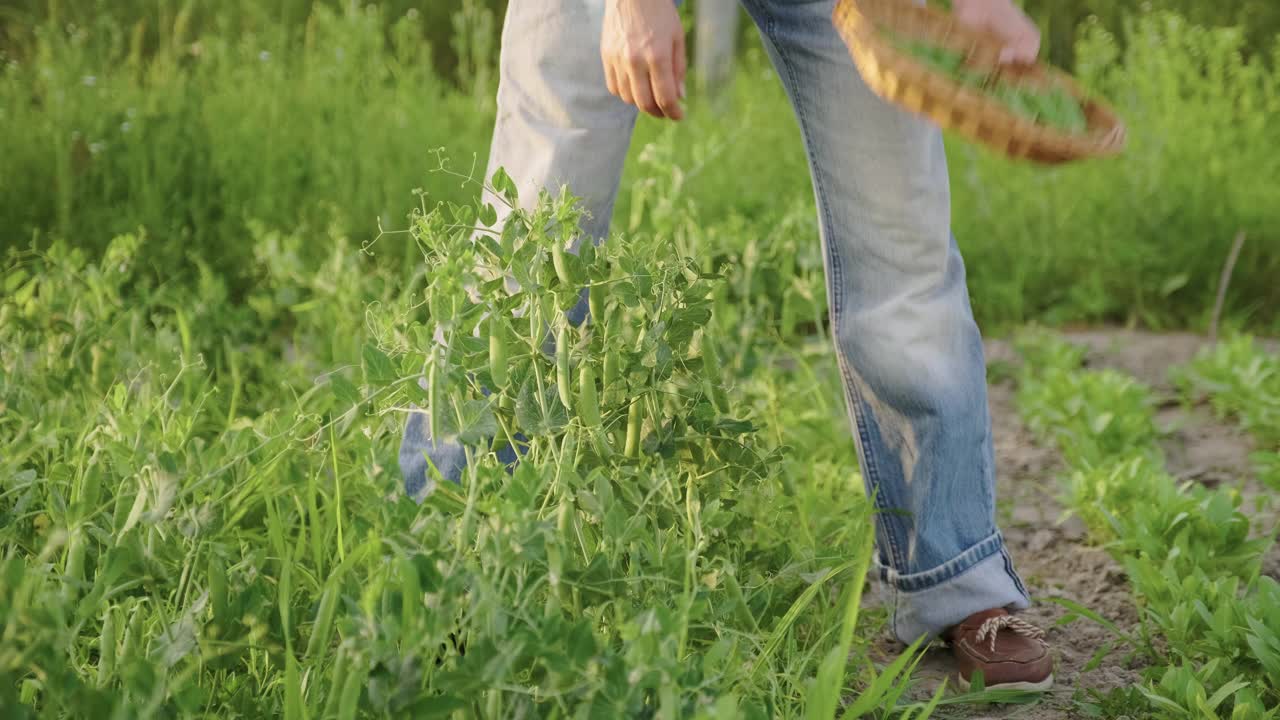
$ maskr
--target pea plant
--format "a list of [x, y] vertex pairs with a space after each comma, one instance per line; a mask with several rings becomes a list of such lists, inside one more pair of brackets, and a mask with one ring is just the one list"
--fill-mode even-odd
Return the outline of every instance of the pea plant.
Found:
[[422, 303], [428, 317], [400, 333], [413, 342], [398, 349], [404, 367], [417, 368], [427, 382], [388, 400], [389, 407], [409, 401], [413, 412], [424, 412], [433, 437], [457, 439], [467, 445], [471, 462], [482, 462], [507, 447], [531, 461], [550, 459], [582, 475], [596, 468], [619, 469], [661, 459], [700, 483], [719, 473], [761, 478], [770, 459], [753, 440], [753, 423], [731, 417], [716, 340], [709, 331], [714, 291], [721, 279], [655, 238], [630, 238], [627, 242], [594, 244], [579, 236], [582, 210], [566, 192], [555, 198], [544, 192], [532, 210], [521, 209], [513, 182], [500, 170], [493, 176], [492, 194], [508, 205], [501, 225], [492, 204], [465, 206], [446, 204], [415, 214], [410, 231], [427, 263]]

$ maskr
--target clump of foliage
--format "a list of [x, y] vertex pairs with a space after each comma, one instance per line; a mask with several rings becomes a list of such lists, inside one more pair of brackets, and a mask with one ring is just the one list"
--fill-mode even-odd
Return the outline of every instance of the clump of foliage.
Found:
[[[642, 457], [677, 461], [706, 484], [724, 472], [743, 479], [762, 477], [773, 458], [752, 441], [753, 424], [731, 416], [720, 359], [709, 331], [713, 292], [721, 278], [700, 270], [695, 260], [655, 247], [655, 239], [610, 243], [581, 242], [580, 254], [570, 252], [580, 239], [580, 209], [567, 193], [554, 200], [546, 194], [531, 212], [515, 208], [514, 184], [501, 171], [494, 177], [503, 201], [513, 204], [499, 227], [493, 205], [440, 207], [417, 214], [411, 230], [428, 267], [423, 301], [430, 319], [406, 331], [426, 339], [428, 390], [417, 401], [438, 433], [472, 443], [488, 437], [535, 460], [567, 452], [580, 472], [637, 464]], [[584, 302], [592, 313], [586, 322], [575, 322], [570, 311]]]
[[1188, 402], [1207, 402], [1219, 417], [1235, 419], [1256, 438], [1259, 447], [1252, 455], [1257, 477], [1273, 489], [1280, 490], [1280, 360], [1274, 352], [1269, 352], [1255, 339], [1246, 335], [1235, 335], [1200, 351], [1191, 363], [1174, 371], [1171, 378]]

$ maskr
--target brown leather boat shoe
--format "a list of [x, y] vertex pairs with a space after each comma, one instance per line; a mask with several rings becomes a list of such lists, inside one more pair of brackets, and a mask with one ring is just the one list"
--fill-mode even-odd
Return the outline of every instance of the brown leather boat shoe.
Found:
[[1043, 638], [1043, 630], [1010, 614], [1003, 609], [994, 609], [973, 614], [949, 630], [943, 637], [950, 643], [958, 665], [960, 687], [968, 692], [975, 673], [981, 671], [986, 689], [1004, 689], [1034, 691], [1046, 691], [1053, 686], [1053, 659]]

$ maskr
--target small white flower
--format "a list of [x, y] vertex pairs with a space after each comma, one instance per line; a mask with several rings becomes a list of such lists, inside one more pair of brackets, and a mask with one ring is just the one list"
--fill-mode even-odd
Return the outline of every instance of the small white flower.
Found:
[[94, 87], [96, 84], [96, 77], [91, 75], [87, 75], [89, 76], [84, 76], [82, 80], [83, 84], [89, 87]]
[[105, 143], [98, 141], [100, 142], [94, 142], [89, 145], [91, 155], [97, 155], [102, 152], [105, 148]]
[[417, 20], [419, 16], [419, 11], [415, 8], [410, 8], [406, 14], [407, 18], [411, 20]]
[[127, 133], [131, 131], [132, 125], [130, 121], [126, 121], [121, 124], [121, 133]]
[[265, 62], [269, 61], [271, 57], [271, 53], [267, 50], [262, 50], [259, 54], [260, 61]]

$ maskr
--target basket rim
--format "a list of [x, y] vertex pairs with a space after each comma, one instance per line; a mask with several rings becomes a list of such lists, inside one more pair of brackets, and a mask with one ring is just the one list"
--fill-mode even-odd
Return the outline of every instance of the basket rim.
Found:
[[[1010, 130], [1011, 138], [1027, 146], [1028, 156], [1034, 156], [1039, 149], [1063, 160], [1116, 155], [1125, 145], [1125, 126], [1112, 107], [1102, 99], [1085, 91], [1081, 84], [1068, 73], [1038, 60], [1026, 69], [1065, 89], [1080, 104], [1089, 124], [1084, 132], [1074, 133], [1025, 118], [985, 93], [935, 70], [899, 48], [890, 37], [895, 30], [885, 18], [886, 3], [892, 2], [896, 13], [909, 13], [921, 23], [939, 29], [938, 34], [959, 37], [972, 47], [982, 47], [989, 52], [998, 52], [1000, 41], [988, 33], [959, 25], [951, 15], [935, 8], [916, 5], [906, 0], [838, 0], [833, 10], [833, 20], [860, 71], [866, 72], [867, 54], [879, 66], [892, 67], [895, 71], [898, 94], [910, 88], [922, 88], [928, 85], [946, 90], [949, 96], [978, 109], [981, 114]], [[916, 111], [929, 116], [940, 124], [981, 142], [988, 141], [960, 128], [943, 112]], [[886, 90], [868, 81], [874, 91], [890, 101], [894, 100]], [[904, 37], [922, 37], [918, 31], [899, 33]]]

